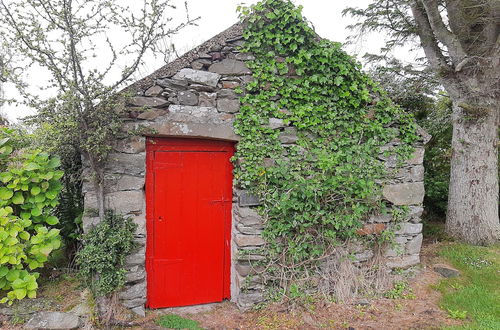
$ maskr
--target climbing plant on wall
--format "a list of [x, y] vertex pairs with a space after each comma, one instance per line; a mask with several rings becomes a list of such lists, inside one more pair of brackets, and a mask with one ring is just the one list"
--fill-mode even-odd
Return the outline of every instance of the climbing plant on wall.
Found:
[[36, 297], [38, 273], [33, 270], [43, 267], [52, 251], [59, 248], [61, 243], [59, 230], [52, 227], [60, 222], [52, 213], [58, 202], [58, 195], [61, 188], [60, 179], [64, 173], [58, 170], [61, 160], [39, 151], [31, 151], [19, 149], [11, 130], [4, 129], [0, 131], [0, 276], [0, 290], [8, 292], [6, 296], [0, 299], [0, 303], [11, 302], [16, 299], [22, 299], [27, 296], [31, 298]]
[[104, 296], [112, 293], [122, 288], [125, 283], [126, 272], [125, 268], [125, 258], [138, 246], [134, 241], [134, 233], [137, 226], [130, 218], [126, 218], [121, 215], [115, 214], [111, 211], [107, 211], [104, 220], [92, 228], [88, 233], [83, 236], [84, 246], [77, 254], [76, 263], [81, 268], [79, 272], [88, 287], [98, 296]]
[[[356, 231], [371, 213], [378, 212], [385, 206], [380, 200], [381, 183], [388, 176], [380, 157], [381, 153], [386, 156], [395, 155], [402, 161], [414, 151], [411, 145], [417, 138], [413, 118], [394, 105], [384, 92], [369, 76], [362, 72], [359, 64], [342, 50], [340, 44], [319, 38], [301, 13], [301, 7], [295, 7], [292, 2], [281, 0], [264, 0], [250, 7], [240, 7], [241, 18], [244, 24], [245, 51], [254, 54], [255, 60], [249, 63], [254, 78], [245, 88], [245, 94], [241, 99], [242, 106], [235, 123], [236, 133], [242, 137], [237, 147], [235, 176], [239, 185], [256, 193], [264, 203], [261, 211], [267, 220], [264, 235], [269, 243], [270, 257], [286, 264], [298, 264], [320, 258], [330, 246], [356, 235]], [[269, 124], [280, 120], [288, 127], [283, 131]], [[382, 153], [381, 147], [392, 141], [398, 141], [396, 146]], [[290, 145], [282, 143], [288, 133], [297, 141]]]

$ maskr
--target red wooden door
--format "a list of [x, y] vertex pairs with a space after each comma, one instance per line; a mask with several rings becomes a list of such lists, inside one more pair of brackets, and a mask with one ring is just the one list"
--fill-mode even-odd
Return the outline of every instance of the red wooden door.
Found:
[[230, 298], [230, 250], [232, 187], [232, 166], [230, 159], [234, 152], [232, 143], [217, 141], [182, 139], [148, 139], [147, 146], [147, 249], [146, 253], [147, 275], [147, 306], [151, 308], [160, 308], [217, 302]]

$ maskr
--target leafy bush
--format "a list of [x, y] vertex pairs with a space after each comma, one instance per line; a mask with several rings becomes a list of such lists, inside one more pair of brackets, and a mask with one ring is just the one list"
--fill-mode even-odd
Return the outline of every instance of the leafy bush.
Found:
[[82, 222], [83, 210], [82, 175], [82, 168], [81, 155], [75, 152], [71, 153], [59, 153], [61, 158], [61, 167], [64, 171], [64, 175], [61, 179], [63, 186], [60, 195], [60, 203], [56, 208], [55, 213], [60, 220], [61, 236], [64, 242], [66, 249], [66, 255], [70, 261], [72, 261], [79, 246], [79, 239], [83, 232]]
[[426, 171], [424, 180], [426, 193], [424, 203], [427, 210], [439, 216], [443, 216], [446, 214], [448, 195], [448, 191], [450, 176], [451, 148], [452, 130], [451, 115], [452, 111], [451, 106], [451, 102], [448, 98], [442, 97], [435, 102], [432, 112], [422, 121], [422, 125], [432, 137], [431, 141], [426, 146], [426, 150], [424, 160], [424, 164]]
[[[60, 221], [59, 227], [61, 230], [61, 236], [64, 243], [66, 256], [69, 262], [72, 262], [75, 254], [79, 247], [79, 238], [82, 233], [83, 195], [82, 190], [82, 173], [83, 169], [82, 160], [82, 156], [75, 141], [67, 138], [62, 138], [65, 134], [52, 119], [45, 119], [41, 123], [31, 116], [27, 122], [34, 128], [33, 132], [30, 136], [30, 143], [41, 149], [46, 150], [52, 154], [58, 155], [61, 160], [61, 168], [64, 172], [64, 176], [61, 178], [62, 188], [59, 197], [60, 204], [54, 210]], [[77, 128], [64, 126], [69, 131], [70, 129], [77, 130]]]
[[125, 259], [136, 247], [134, 240], [134, 235], [137, 225], [129, 218], [125, 218], [121, 215], [116, 215], [112, 211], [108, 211], [103, 221], [91, 229], [89, 233], [83, 236], [83, 249], [77, 253], [76, 262], [80, 269], [80, 274], [94, 293], [100, 296], [105, 296], [119, 289], [124, 285], [126, 271], [124, 267], [125, 263]]
[[61, 244], [59, 230], [51, 227], [58, 224], [58, 218], [52, 214], [54, 209], [58, 204], [58, 197], [61, 187], [60, 179], [63, 175], [62, 171], [56, 170], [60, 165], [60, 159], [39, 151], [30, 151], [19, 149], [19, 143], [13, 137], [15, 133], [11, 130], [4, 129], [0, 131], [0, 280], [0, 289], [7, 292], [7, 296], [0, 300], [3, 303], [26, 297], [35, 298], [39, 273], [31, 271], [43, 266], [52, 251], [59, 248]]

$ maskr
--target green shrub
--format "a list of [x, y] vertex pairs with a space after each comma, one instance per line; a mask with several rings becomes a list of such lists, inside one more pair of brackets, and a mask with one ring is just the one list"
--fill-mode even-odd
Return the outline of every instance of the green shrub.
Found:
[[121, 288], [125, 282], [125, 259], [136, 247], [134, 240], [134, 235], [137, 225], [129, 218], [125, 218], [121, 215], [117, 215], [108, 210], [104, 219], [87, 234], [83, 236], [83, 249], [77, 253], [76, 262], [80, 269], [80, 273], [89, 288], [96, 294], [100, 296], [107, 295]]
[[426, 119], [421, 122], [423, 126], [432, 137], [431, 141], [426, 145], [426, 149], [424, 161], [425, 171], [425, 176], [424, 181], [426, 193], [424, 203], [427, 210], [438, 216], [443, 216], [446, 214], [450, 173], [452, 128], [451, 117], [451, 101], [447, 98], [441, 97], [435, 104], [432, 111]]
[[39, 151], [31, 151], [20, 149], [20, 144], [14, 138], [15, 132], [3, 128], [0, 133], [0, 289], [7, 292], [7, 296], [0, 300], [3, 303], [26, 297], [34, 298], [38, 287], [37, 280], [39, 273], [32, 271], [43, 266], [52, 251], [59, 248], [61, 244], [59, 230], [51, 227], [59, 223], [58, 218], [53, 215], [53, 210], [58, 204], [58, 195], [61, 189], [60, 179], [63, 175], [62, 171], [56, 170], [60, 165], [60, 159]]
[[70, 261], [73, 259], [79, 247], [79, 239], [83, 232], [82, 216], [83, 216], [82, 172], [81, 154], [74, 152], [60, 153], [61, 157], [61, 167], [64, 171], [65, 175], [60, 179], [63, 185], [60, 196], [60, 203], [54, 211], [60, 220], [61, 235], [66, 249], [66, 255]]
[[[82, 232], [83, 197], [82, 188], [82, 173], [83, 169], [81, 153], [74, 140], [63, 139], [60, 137], [65, 135], [58, 129], [58, 125], [51, 120], [40, 122], [36, 121], [35, 118], [29, 118], [28, 123], [35, 128], [33, 132], [29, 137], [31, 144], [36, 146], [60, 157], [61, 161], [61, 168], [64, 172], [64, 176], [61, 178], [62, 188], [59, 197], [60, 204], [54, 210], [60, 221], [58, 226], [61, 230], [61, 236], [64, 243], [66, 255], [69, 262], [73, 261], [74, 256], [79, 247], [79, 239]], [[77, 128], [70, 126], [73, 131]], [[71, 129], [67, 127], [68, 132]]]

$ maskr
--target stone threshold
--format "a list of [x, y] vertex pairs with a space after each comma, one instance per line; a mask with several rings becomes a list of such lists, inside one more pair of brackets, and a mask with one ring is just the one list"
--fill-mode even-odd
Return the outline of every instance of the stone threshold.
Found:
[[218, 306], [222, 305], [226, 300], [222, 302], [195, 305], [179, 307], [164, 308], [160, 309], [154, 309], [157, 311], [162, 314], [179, 314], [183, 315], [188, 314], [195, 314], [200, 313], [209, 312], [213, 310]]

